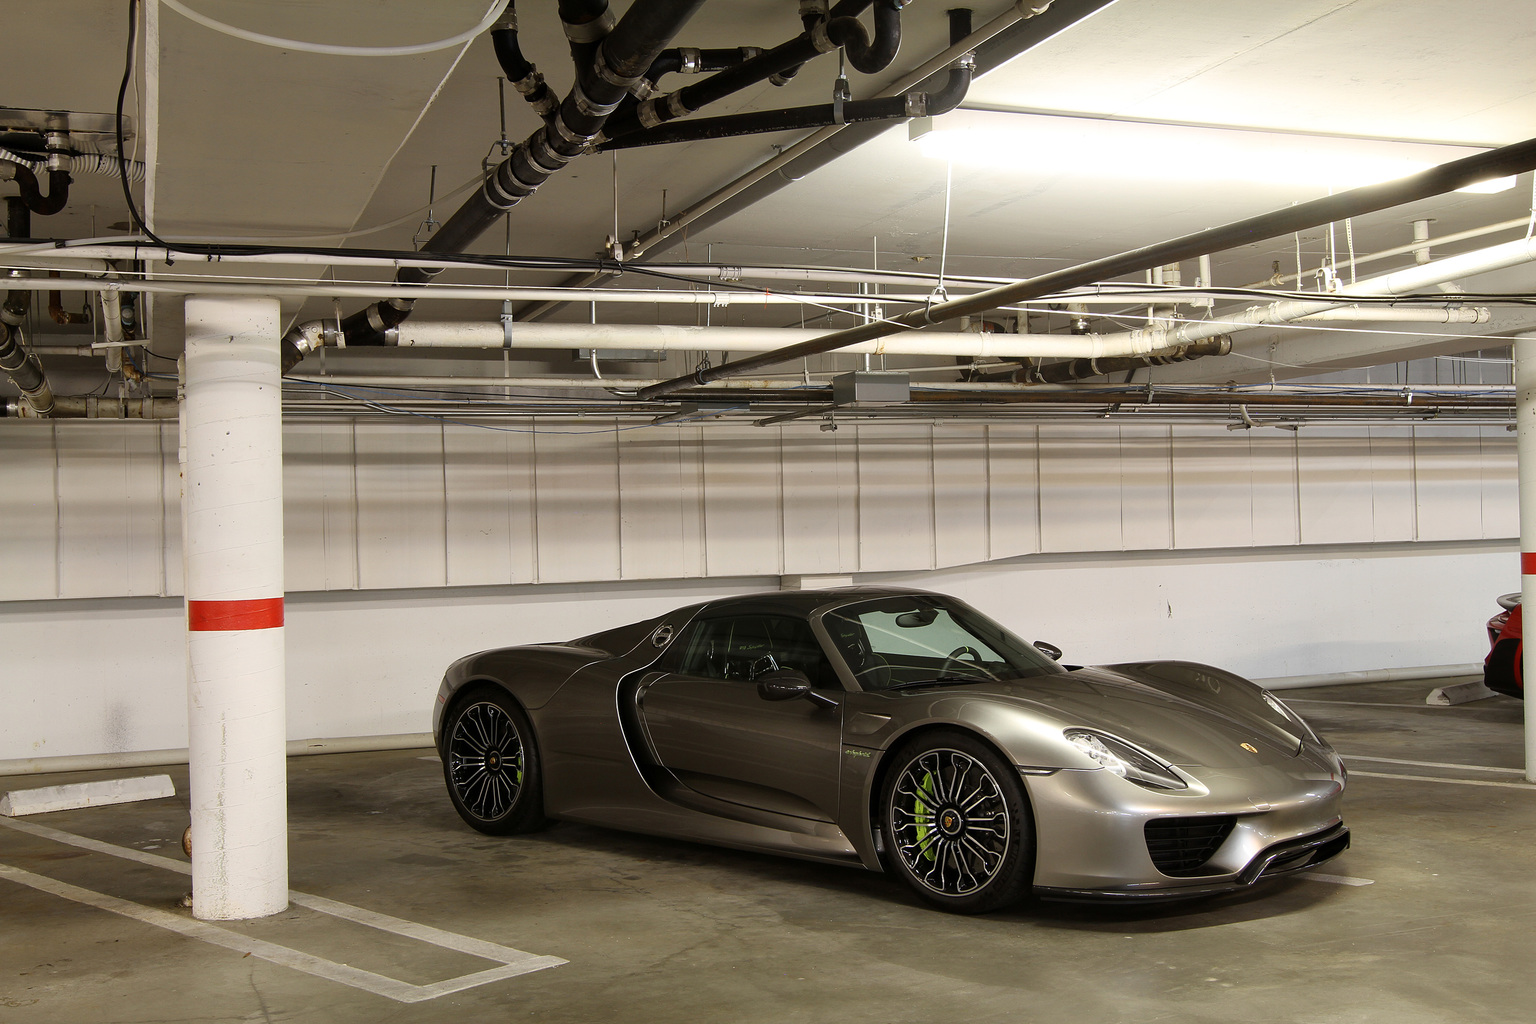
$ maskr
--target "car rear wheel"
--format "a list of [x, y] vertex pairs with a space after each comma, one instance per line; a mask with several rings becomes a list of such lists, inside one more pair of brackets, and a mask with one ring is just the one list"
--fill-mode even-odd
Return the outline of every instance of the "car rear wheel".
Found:
[[1029, 891], [1032, 882], [1034, 845], [1032, 823], [1025, 792], [1016, 772], [986, 744], [964, 732], [942, 732], [916, 738], [896, 751], [881, 791], [880, 810], [884, 846], [890, 867], [926, 902], [955, 913], [985, 913], [1014, 903]]
[[544, 826], [540, 768], [532, 730], [525, 714], [504, 690], [481, 686], [458, 698], [444, 727], [444, 775], [451, 801], [466, 823], [485, 834], [504, 835], [532, 831]]

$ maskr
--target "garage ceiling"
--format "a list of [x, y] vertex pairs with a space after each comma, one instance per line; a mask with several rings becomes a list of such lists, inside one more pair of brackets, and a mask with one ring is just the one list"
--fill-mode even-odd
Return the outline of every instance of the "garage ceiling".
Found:
[[[1536, 12], [1526, 0], [1481, 0], [1457, 5], [1450, 25], [1445, 4], [1423, 0], [1116, 0], [1056, 0], [1051, 14], [1070, 26], [973, 84], [967, 108], [1489, 147], [1528, 138], [1536, 124]], [[498, 135], [497, 66], [488, 38], [426, 55], [385, 58], [323, 56], [270, 48], [219, 35], [162, 6], [153, 13], [138, 124], [152, 162], [149, 207], [161, 235], [227, 237], [308, 236], [340, 242], [344, 231], [402, 220], [394, 229], [353, 237], [347, 245], [412, 249], [434, 164], [438, 194], [475, 178]], [[1184, 179], [1148, 180], [1137, 168], [1180, 160], [1176, 147], [1117, 147], [1111, 140], [1093, 155], [1097, 167], [1081, 174], [953, 167], [947, 270], [1011, 278], [1141, 245], [1315, 197], [1316, 189]], [[932, 270], [944, 246], [946, 164], [922, 156], [899, 126], [741, 212], [690, 234], [661, 258]], [[590, 258], [614, 229], [625, 239], [720, 188], [799, 137], [783, 133], [584, 156], [511, 213], [508, 235], [495, 229], [480, 240], [481, 251]], [[5, 106], [111, 111], [125, 51], [125, 5], [115, 0], [77, 0], [64, 10], [44, 0], [10, 0], [6, 22], [17, 45], [8, 63]], [[209, 17], [278, 37], [367, 45], [419, 42], [461, 32], [486, 12], [488, 0], [443, 0], [429, 5], [367, 0], [188, 0]], [[1408, 242], [1411, 220], [1432, 217], [1436, 235], [1520, 217], [1532, 209], [1530, 175], [1497, 195], [1451, 195], [1357, 220], [1353, 242], [1360, 252]], [[675, 42], [699, 46], [774, 45], [798, 31], [790, 0], [711, 0]], [[115, 234], [128, 217], [115, 180], [84, 178], [65, 213], [36, 221], [35, 233], [71, 237]], [[1269, 276], [1272, 261], [1315, 268], [1329, 243], [1324, 230], [1218, 254], [1215, 281], [1236, 286]], [[854, 96], [873, 95], [946, 46], [944, 5], [918, 0], [904, 12], [902, 52], [886, 74], [852, 75]], [[522, 46], [561, 94], [570, 86], [570, 60], [551, 4], [522, 4]], [[827, 101], [836, 57], [823, 57], [782, 90], [763, 86], [723, 101], [712, 113]], [[416, 315], [425, 319], [495, 316], [485, 303], [423, 302]], [[533, 112], [508, 90], [507, 135], [516, 142], [537, 125]], [[784, 311], [734, 312], [730, 322], [784, 324]], [[974, 0], [977, 26], [1012, 7], [998, 0]], [[330, 315], [330, 300], [285, 307], [290, 316]], [[156, 321], [157, 340], [174, 348], [177, 316]], [[314, 279], [315, 267], [271, 270], [272, 274]], [[685, 317], [646, 307], [623, 318]], [[1528, 324], [1518, 315], [1492, 324], [1500, 333]], [[1503, 286], [1530, 290], [1531, 274], [1515, 274]], [[440, 221], [458, 205], [450, 201], [434, 209]], [[558, 318], [589, 316], [568, 306]]]

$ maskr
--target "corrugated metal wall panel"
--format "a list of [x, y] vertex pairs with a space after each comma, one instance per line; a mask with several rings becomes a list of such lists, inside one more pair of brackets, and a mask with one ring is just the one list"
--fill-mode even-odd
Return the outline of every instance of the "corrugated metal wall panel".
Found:
[[1168, 427], [1123, 425], [1118, 428], [1120, 443], [1120, 475], [1121, 533], [1124, 550], [1155, 550], [1171, 548], [1173, 544], [1172, 500], [1172, 458], [1171, 433]]
[[538, 564], [538, 582], [570, 582], [597, 579], [620, 579], [622, 567], [620, 554], [621, 526], [619, 491], [619, 457], [615, 430], [610, 423], [606, 428], [541, 430], [533, 436]]
[[935, 537], [935, 559], [938, 566], [951, 566], [982, 562], [990, 557], [987, 428], [979, 425], [945, 424], [935, 428], [932, 433]]
[[[285, 429], [287, 588], [302, 591], [790, 574], [825, 575], [970, 564], [1019, 554], [1507, 538], [1518, 530], [1513, 435], [1496, 428], [1402, 427], [1229, 431], [1222, 428], [877, 424], [821, 432], [814, 423], [617, 430], [614, 425], [556, 429], [500, 420], [491, 429], [417, 422], [295, 423]], [[60, 423], [0, 426], [0, 510], [13, 525], [3, 541], [0, 600], [176, 594], [182, 589], [175, 424]]]
[[703, 435], [704, 530], [707, 576], [728, 576], [779, 574], [783, 572], [782, 477], [780, 462], [780, 430], [732, 425], [709, 428]]
[[446, 584], [446, 523], [443, 436], [441, 426], [412, 423], [363, 421], [356, 424], [354, 435], [356, 466], [358, 581], [362, 589], [441, 586]]
[[1415, 428], [1414, 455], [1415, 494], [1418, 531], [1417, 540], [1448, 540], [1483, 536], [1483, 476], [1480, 464], [1482, 441], [1479, 427]]
[[930, 427], [863, 425], [856, 428], [859, 562], [861, 571], [881, 571], [934, 567], [935, 522], [934, 515], [933, 447]]
[[784, 573], [804, 575], [831, 574], [858, 571], [856, 487], [857, 483], [856, 436], [852, 430], [822, 431], [817, 426], [785, 425], [779, 432], [782, 457], [783, 527]]
[[6, 524], [1, 546], [0, 597], [10, 600], [49, 599], [59, 597], [59, 577], [56, 424], [27, 424], [9, 429], [0, 445], [0, 520]]
[[163, 584], [162, 487], [162, 457], [158, 423], [131, 423], [107, 431], [88, 421], [61, 421], [54, 425], [58, 459], [59, 597], [159, 596]]

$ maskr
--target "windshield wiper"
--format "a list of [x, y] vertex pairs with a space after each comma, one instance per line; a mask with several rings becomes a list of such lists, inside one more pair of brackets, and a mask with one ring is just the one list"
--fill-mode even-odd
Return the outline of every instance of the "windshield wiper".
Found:
[[944, 675], [930, 678], [905, 681], [891, 684], [881, 688], [879, 692], [955, 683], [979, 683], [995, 681], [989, 677]]

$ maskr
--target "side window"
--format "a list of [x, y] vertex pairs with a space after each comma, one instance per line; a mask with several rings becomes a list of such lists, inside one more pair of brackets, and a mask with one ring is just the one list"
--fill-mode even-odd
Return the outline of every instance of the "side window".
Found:
[[804, 672], [815, 686], [836, 686], [836, 677], [807, 623], [802, 620], [781, 616], [752, 615], [699, 621], [691, 631], [674, 671], [697, 677], [748, 682], [767, 671], [791, 668]]

